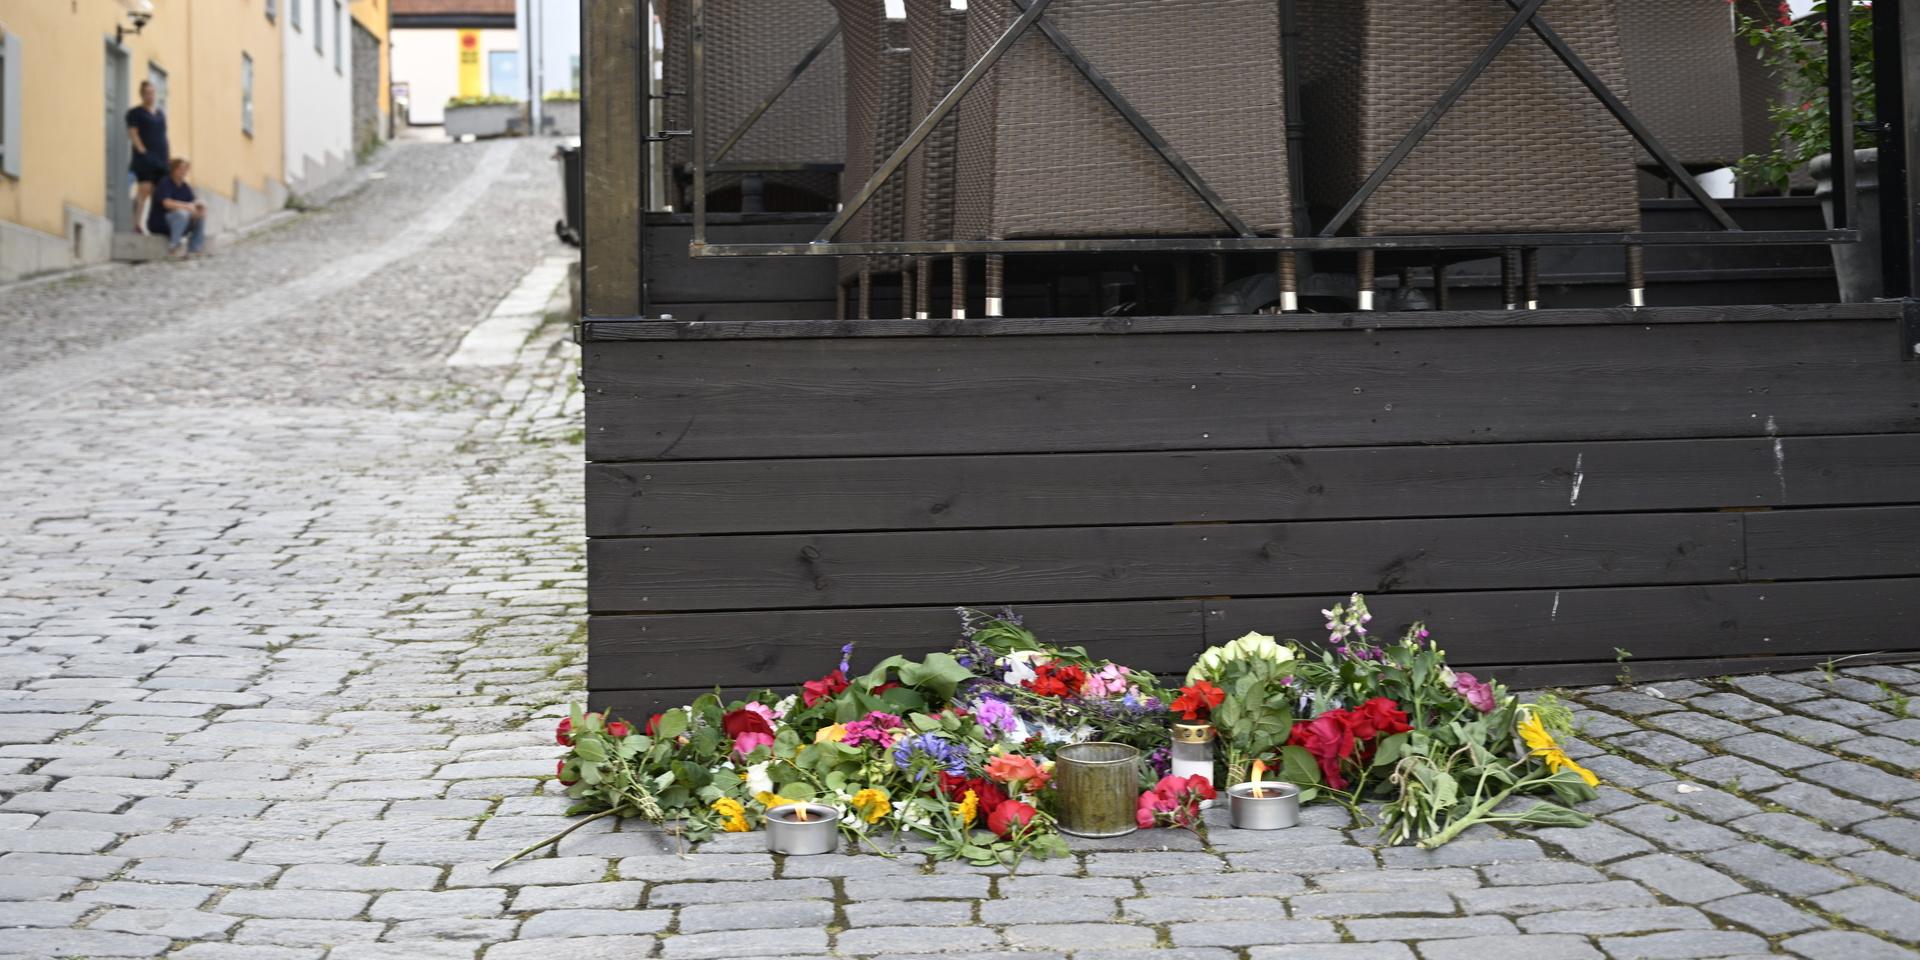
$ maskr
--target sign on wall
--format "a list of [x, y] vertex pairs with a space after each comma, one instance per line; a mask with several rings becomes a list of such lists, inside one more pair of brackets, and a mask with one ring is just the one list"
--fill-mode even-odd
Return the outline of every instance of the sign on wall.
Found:
[[477, 97], [486, 94], [480, 47], [480, 31], [463, 28], [458, 35], [459, 52], [458, 63], [458, 96], [463, 97]]

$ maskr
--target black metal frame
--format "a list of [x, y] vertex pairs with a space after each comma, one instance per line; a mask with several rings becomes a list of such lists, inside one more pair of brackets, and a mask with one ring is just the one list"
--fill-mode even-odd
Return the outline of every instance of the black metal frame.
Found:
[[[1631, 111], [1539, 15], [1547, 0], [1506, 0], [1516, 14], [1395, 147], [1340, 210], [1315, 236], [1300, 228], [1294, 237], [1258, 237], [1044, 14], [1053, 0], [1013, 0], [1023, 12], [847, 203], [814, 242], [802, 244], [708, 244], [705, 239], [704, 164], [694, 163], [694, 236], [689, 255], [697, 257], [1008, 254], [1057, 253], [1359, 251], [1422, 249], [1476, 250], [1515, 247], [1686, 245], [1821, 245], [1859, 241], [1860, 233], [1852, 228], [1855, 199], [1851, 124], [1833, 123], [1835, 216], [1833, 229], [1805, 231], [1747, 231], [1740, 228]], [[1006, 52], [1036, 26], [1236, 236], [1213, 238], [1069, 239], [1012, 241], [840, 242], [833, 239]], [[1529, 28], [1722, 228], [1719, 232], [1661, 233], [1545, 233], [1343, 237], [1335, 235], [1515, 37]], [[1844, 68], [1830, 71], [1829, 106], [1832, 117], [1852, 117], [1850, 31], [1846, 29], [1848, 4], [1835, 3], [1827, 10], [1829, 58]], [[704, 157], [704, 0], [690, 0], [694, 156]], [[733, 144], [792, 82], [790, 77], [727, 142]], [[1290, 153], [1294, 148], [1298, 119], [1290, 96], [1288, 121]], [[1293, 0], [1281, 0], [1284, 26], [1292, 23]], [[794, 71], [796, 77], [817, 52]], [[1291, 163], [1296, 181], [1303, 174]]]

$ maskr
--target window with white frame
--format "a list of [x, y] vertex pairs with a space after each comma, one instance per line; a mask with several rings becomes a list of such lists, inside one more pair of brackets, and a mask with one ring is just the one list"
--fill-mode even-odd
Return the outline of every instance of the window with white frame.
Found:
[[249, 54], [243, 52], [241, 70], [241, 120], [243, 133], [251, 137], [254, 129], [254, 64]]
[[333, 64], [337, 74], [344, 74], [343, 51], [346, 45], [347, 39], [344, 34], [343, 5], [341, 0], [333, 0], [333, 17], [335, 44], [333, 54]]
[[275, 21], [276, 15], [276, 0], [264, 0], [264, 9], [265, 15], [269, 22]]
[[291, 27], [296, 31], [302, 30], [301, 6], [302, 0], [289, 0], [289, 18]]
[[324, 31], [323, 8], [324, 0], [313, 0], [313, 28], [314, 48], [317, 53], [323, 53], [324, 49], [323, 41]]
[[156, 98], [156, 109], [163, 113], [167, 111], [169, 99], [169, 85], [167, 72], [159, 66], [149, 61], [149, 71], [148, 82], [154, 87]]
[[0, 174], [17, 178], [22, 174], [20, 156], [23, 146], [21, 136], [21, 100], [22, 96], [21, 75], [21, 41], [19, 36], [10, 32], [0, 31]]

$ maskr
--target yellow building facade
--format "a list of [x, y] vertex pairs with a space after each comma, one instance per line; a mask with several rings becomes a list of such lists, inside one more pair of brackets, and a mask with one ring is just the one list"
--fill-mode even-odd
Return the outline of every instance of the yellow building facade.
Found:
[[139, 102], [139, 84], [151, 79], [161, 91], [172, 156], [191, 159], [196, 190], [209, 205], [209, 232], [222, 233], [284, 207], [282, 49], [278, 19], [287, 0], [0, 0], [0, 83], [14, 88], [0, 91], [0, 131], [0, 282], [110, 258], [114, 232], [130, 229], [132, 218], [125, 111]]

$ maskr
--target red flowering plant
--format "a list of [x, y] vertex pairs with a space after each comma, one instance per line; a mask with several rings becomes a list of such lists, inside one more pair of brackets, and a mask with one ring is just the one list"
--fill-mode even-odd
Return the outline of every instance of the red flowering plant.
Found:
[[1225, 691], [1202, 679], [1179, 689], [1179, 694], [1170, 705], [1170, 709], [1184, 720], [1192, 722], [1203, 722], [1209, 720], [1213, 710], [1221, 706], [1225, 698]]
[[1191, 829], [1198, 823], [1201, 802], [1217, 799], [1217, 792], [1206, 776], [1181, 777], [1170, 775], [1162, 778], [1152, 787], [1141, 794], [1137, 803], [1136, 822], [1143, 829], [1158, 827], [1181, 827]]

